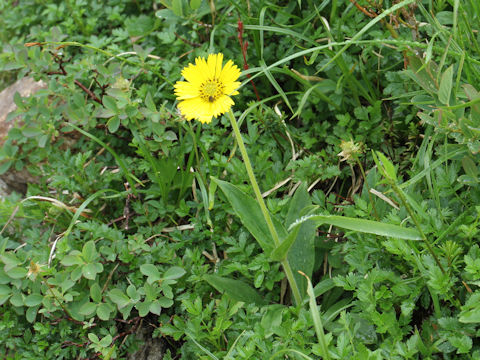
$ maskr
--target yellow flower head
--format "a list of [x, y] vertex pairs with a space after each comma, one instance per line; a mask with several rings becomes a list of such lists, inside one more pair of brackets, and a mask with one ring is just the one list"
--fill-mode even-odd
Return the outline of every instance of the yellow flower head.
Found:
[[238, 94], [237, 89], [241, 83], [236, 81], [240, 75], [240, 70], [230, 59], [222, 69], [223, 53], [218, 54], [210, 54], [207, 59], [198, 56], [195, 60], [195, 65], [190, 64], [182, 70], [182, 74], [186, 81], [177, 81], [174, 87], [176, 96], [179, 101], [178, 107], [182, 115], [188, 120], [196, 119], [203, 123], [209, 123], [213, 118], [228, 112], [234, 103], [230, 96]]

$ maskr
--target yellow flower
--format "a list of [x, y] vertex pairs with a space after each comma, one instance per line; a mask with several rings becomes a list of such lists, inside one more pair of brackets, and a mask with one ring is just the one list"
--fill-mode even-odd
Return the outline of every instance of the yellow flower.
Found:
[[195, 65], [190, 64], [182, 70], [182, 74], [186, 81], [177, 81], [174, 87], [176, 96], [179, 101], [178, 107], [182, 115], [188, 120], [196, 119], [203, 123], [209, 123], [213, 118], [228, 112], [234, 103], [230, 96], [238, 94], [237, 89], [241, 83], [236, 81], [240, 75], [240, 70], [230, 59], [222, 69], [223, 53], [218, 54], [210, 54], [207, 59], [198, 56], [195, 60]]

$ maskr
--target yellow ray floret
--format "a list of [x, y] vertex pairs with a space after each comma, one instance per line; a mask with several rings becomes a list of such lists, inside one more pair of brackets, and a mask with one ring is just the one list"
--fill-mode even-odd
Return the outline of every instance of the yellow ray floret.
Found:
[[196, 119], [203, 123], [210, 123], [213, 117], [217, 117], [229, 111], [234, 102], [230, 96], [239, 94], [236, 90], [240, 85], [240, 82], [236, 81], [240, 75], [240, 70], [230, 59], [222, 68], [223, 58], [223, 53], [218, 54], [210, 54], [206, 60], [202, 57], [195, 58], [195, 65], [191, 63], [182, 70], [182, 74], [186, 81], [177, 81], [174, 87], [175, 94], [179, 102], [178, 107], [182, 115], [188, 120]]

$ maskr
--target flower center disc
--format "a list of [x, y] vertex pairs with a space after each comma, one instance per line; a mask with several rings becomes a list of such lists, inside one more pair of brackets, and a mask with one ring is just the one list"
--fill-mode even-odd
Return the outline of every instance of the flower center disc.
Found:
[[221, 95], [222, 94], [223, 86], [218, 80], [214, 79], [212, 80], [208, 80], [201, 85], [200, 90], [200, 94], [203, 100], [207, 101], [212, 103], [213, 102], [217, 100]]

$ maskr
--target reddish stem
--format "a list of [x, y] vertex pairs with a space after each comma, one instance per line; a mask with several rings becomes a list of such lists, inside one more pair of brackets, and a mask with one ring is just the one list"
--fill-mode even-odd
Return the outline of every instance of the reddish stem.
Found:
[[[237, 23], [238, 38], [242, 53], [244, 62], [243, 70], [248, 70], [249, 67], [247, 61], [246, 56], [248, 45], [248, 41], [244, 41], [243, 38], [243, 22], [239, 19]], [[258, 102], [260, 99], [257, 89], [253, 80], [250, 80], [251, 83], [255, 94]], [[251, 78], [251, 74], [246, 74], [247, 78]]]

